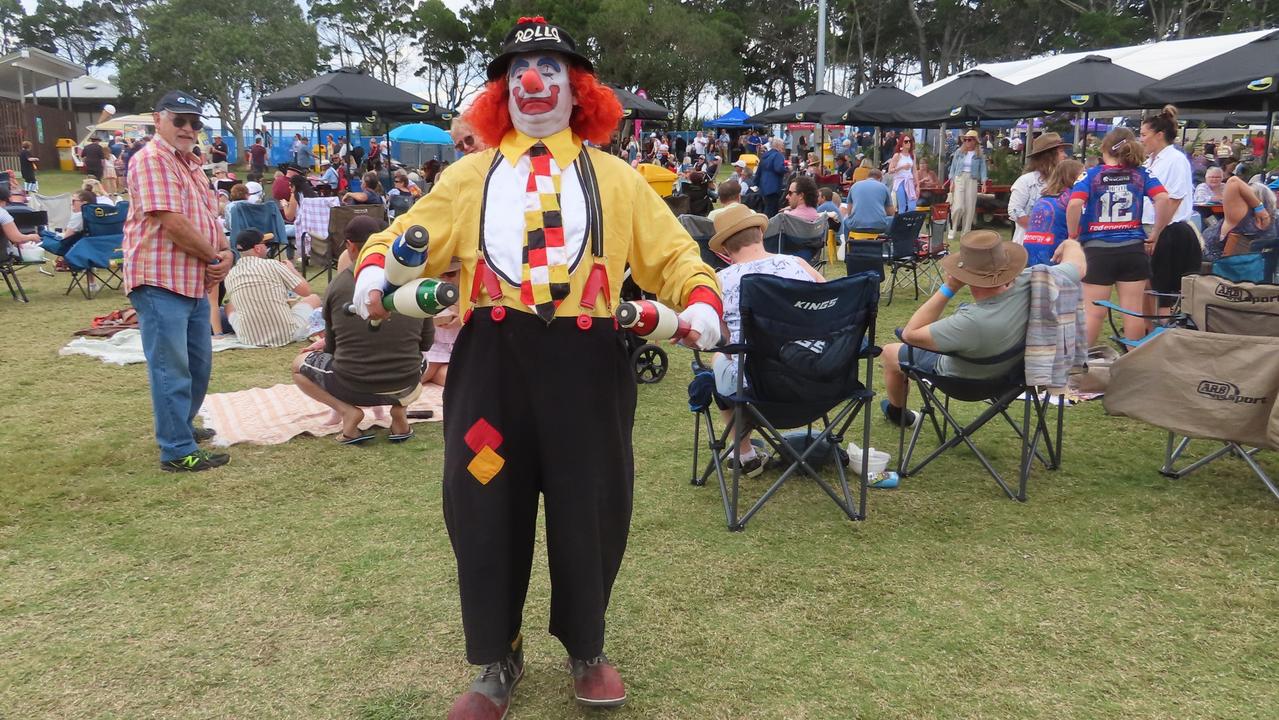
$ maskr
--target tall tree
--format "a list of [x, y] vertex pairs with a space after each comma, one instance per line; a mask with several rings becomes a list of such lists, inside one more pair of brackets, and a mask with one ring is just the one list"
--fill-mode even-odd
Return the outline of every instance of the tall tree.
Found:
[[413, 9], [408, 2], [401, 0], [312, 0], [310, 7], [310, 17], [317, 25], [320, 40], [333, 51], [342, 65], [358, 67], [389, 84], [396, 85], [401, 82], [407, 50], [414, 36]]
[[0, 0], [0, 52], [7, 54], [17, 47], [20, 42], [18, 35], [18, 30], [25, 15], [25, 11], [17, 0]]
[[[261, 3], [254, 0], [222, 0], [214, 7], [205, 0], [173, 0], [142, 11], [140, 32], [127, 42], [118, 56], [121, 95], [146, 108], [166, 90], [182, 88], [208, 101], [225, 127], [239, 138], [263, 93], [303, 80], [317, 71], [315, 28], [303, 18], [300, 8], [294, 3]], [[227, 17], [238, 18], [235, 24], [226, 22]]]
[[38, 0], [34, 12], [23, 18], [18, 27], [18, 35], [26, 45], [58, 54], [84, 67], [86, 75], [93, 69], [113, 61], [114, 44], [111, 11], [99, 4], [86, 2], [74, 7], [63, 0]]
[[440, 0], [424, 0], [415, 10], [412, 24], [421, 29], [414, 46], [422, 63], [413, 73], [427, 82], [427, 96], [435, 103], [457, 109], [464, 99], [476, 90], [484, 78], [484, 64], [477, 50], [478, 40], [471, 27], [460, 19]]

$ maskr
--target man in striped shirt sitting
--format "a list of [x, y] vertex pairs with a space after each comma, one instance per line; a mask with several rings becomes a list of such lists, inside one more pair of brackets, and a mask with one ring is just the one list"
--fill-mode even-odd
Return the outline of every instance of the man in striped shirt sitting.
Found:
[[[242, 256], [225, 280], [225, 287], [229, 298], [225, 306], [228, 321], [241, 343], [264, 347], [278, 347], [305, 339], [321, 305], [321, 297], [312, 293], [309, 284], [289, 264], [268, 258], [267, 238], [261, 231], [250, 228], [237, 233], [236, 245]], [[289, 301], [289, 291], [294, 293], [300, 298], [291, 305]]]

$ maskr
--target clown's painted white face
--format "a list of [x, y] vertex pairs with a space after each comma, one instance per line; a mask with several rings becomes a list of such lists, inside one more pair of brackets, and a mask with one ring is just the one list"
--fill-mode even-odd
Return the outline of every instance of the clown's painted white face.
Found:
[[568, 60], [558, 53], [526, 53], [513, 57], [508, 70], [508, 108], [515, 128], [529, 137], [546, 138], [568, 127], [571, 119], [573, 103]]

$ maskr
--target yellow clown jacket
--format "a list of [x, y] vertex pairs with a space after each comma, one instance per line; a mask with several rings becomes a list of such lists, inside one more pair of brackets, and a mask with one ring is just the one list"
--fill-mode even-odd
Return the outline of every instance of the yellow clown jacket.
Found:
[[[576, 317], [584, 312], [595, 317], [608, 317], [616, 306], [627, 266], [638, 285], [672, 308], [684, 308], [695, 288], [704, 287], [718, 296], [720, 291], [716, 273], [702, 261], [696, 244], [642, 176], [622, 160], [584, 145], [567, 129], [543, 140], [559, 168], [575, 167], [588, 220], [566, 217], [573, 209], [565, 203], [565, 224], [588, 225], [583, 250], [570, 265], [570, 292], [555, 312], [557, 317]], [[524, 223], [524, 196], [508, 187], [490, 187], [495, 175], [514, 167], [537, 141], [512, 129], [498, 148], [467, 155], [445, 169], [430, 192], [407, 212], [399, 214], [387, 230], [369, 237], [356, 264], [357, 273], [371, 264], [380, 265], [394, 239], [412, 225], [420, 225], [429, 231], [428, 259], [422, 277], [438, 277], [456, 256], [461, 262], [458, 311], [464, 314], [470, 307], [478, 260], [484, 255], [485, 225]], [[501, 298], [493, 300], [483, 291], [479, 292], [480, 305], [501, 305], [524, 312], [533, 312], [520, 301], [518, 271], [496, 269], [501, 280]], [[583, 311], [581, 297], [593, 264], [596, 260], [605, 264], [608, 278], [608, 303], [601, 297], [593, 298], [594, 309]], [[592, 246], [602, 250], [602, 257], [593, 258]]]

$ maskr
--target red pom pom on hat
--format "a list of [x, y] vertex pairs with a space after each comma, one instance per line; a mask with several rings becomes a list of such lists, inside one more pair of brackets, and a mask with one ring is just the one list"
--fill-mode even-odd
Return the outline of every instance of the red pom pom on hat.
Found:
[[547, 22], [543, 16], [534, 16], [530, 17], [520, 17], [516, 25], [532, 23], [545, 24]]

